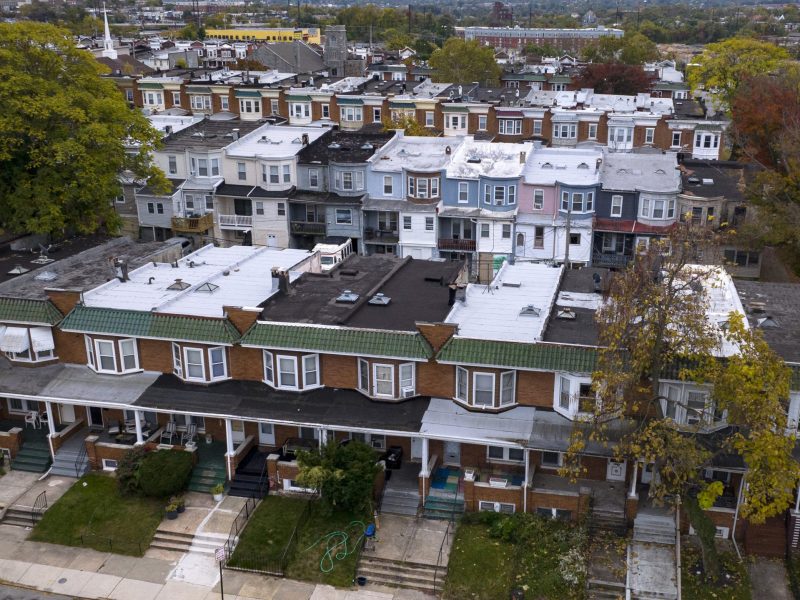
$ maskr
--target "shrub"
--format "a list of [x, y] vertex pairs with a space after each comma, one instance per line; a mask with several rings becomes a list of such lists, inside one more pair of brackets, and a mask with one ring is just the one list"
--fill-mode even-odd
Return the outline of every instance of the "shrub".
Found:
[[154, 497], [167, 497], [183, 491], [187, 486], [192, 469], [192, 458], [189, 453], [177, 451], [158, 451], [148, 453], [141, 462], [138, 471], [139, 486], [144, 495]]
[[141, 488], [139, 484], [139, 469], [144, 458], [148, 454], [148, 450], [144, 447], [139, 447], [131, 450], [122, 456], [119, 460], [116, 473], [118, 486], [120, 495], [126, 496], [137, 495], [141, 493]]

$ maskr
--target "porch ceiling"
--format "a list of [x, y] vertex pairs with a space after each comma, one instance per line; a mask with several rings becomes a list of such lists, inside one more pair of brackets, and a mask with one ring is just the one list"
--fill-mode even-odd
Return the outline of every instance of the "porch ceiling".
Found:
[[419, 432], [423, 416], [429, 404], [429, 397], [417, 398], [398, 403], [373, 401], [353, 390], [321, 388], [302, 394], [273, 390], [263, 383], [243, 381], [228, 381], [206, 387], [185, 384], [172, 375], [162, 375], [141, 396], [134, 405], [143, 408], [176, 411], [200, 415], [230, 416], [247, 419], [262, 419], [338, 428], [352, 427], [365, 429], [414, 433]]

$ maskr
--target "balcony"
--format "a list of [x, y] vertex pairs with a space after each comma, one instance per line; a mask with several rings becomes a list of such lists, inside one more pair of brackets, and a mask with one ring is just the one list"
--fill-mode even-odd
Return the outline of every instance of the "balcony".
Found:
[[291, 231], [293, 234], [310, 235], [325, 235], [326, 231], [326, 226], [324, 222], [291, 221]]
[[252, 215], [241, 215], [231, 214], [227, 215], [221, 214], [218, 217], [218, 224], [221, 229], [248, 229], [253, 227], [253, 219]]
[[369, 228], [365, 228], [364, 237], [365, 242], [379, 244], [397, 244], [399, 241], [398, 231], [382, 230], [376, 230]]
[[202, 233], [212, 228], [214, 222], [213, 217], [213, 213], [207, 213], [203, 215], [194, 217], [172, 217], [171, 222], [171, 227], [174, 232], [179, 233]]
[[438, 241], [438, 250], [461, 252], [476, 252], [476, 241], [469, 239], [448, 239], [440, 238]]
[[625, 268], [633, 257], [624, 254], [606, 253], [599, 253], [595, 252], [592, 257], [592, 265], [596, 267], [619, 268]]

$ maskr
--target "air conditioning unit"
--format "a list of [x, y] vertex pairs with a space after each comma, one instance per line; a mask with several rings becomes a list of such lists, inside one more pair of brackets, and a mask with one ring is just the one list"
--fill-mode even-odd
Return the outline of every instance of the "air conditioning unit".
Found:
[[490, 477], [489, 480], [490, 487], [499, 488], [503, 488], [507, 487], [508, 480], [504, 478], [494, 477]]
[[403, 398], [409, 398], [415, 395], [415, 389], [412, 387], [403, 387], [401, 391], [402, 397]]
[[371, 446], [375, 449], [383, 450], [385, 447], [385, 440], [381, 438], [376, 439], [375, 438], [371, 439]]

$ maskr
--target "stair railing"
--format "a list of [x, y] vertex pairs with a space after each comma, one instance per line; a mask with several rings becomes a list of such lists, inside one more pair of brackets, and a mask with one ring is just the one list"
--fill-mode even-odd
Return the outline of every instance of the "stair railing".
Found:
[[78, 449], [78, 454], [75, 460], [74, 467], [75, 472], [78, 479], [82, 476], [81, 469], [83, 462], [87, 455], [86, 444], [82, 443], [79, 450]]
[[[261, 472], [259, 476], [258, 485], [257, 490], [253, 490], [251, 493], [252, 496], [257, 499], [264, 496], [264, 487], [269, 485], [268, 476], [268, 468], [267, 470], [268, 461], [265, 460], [262, 466]], [[267, 492], [269, 491], [267, 488]]]
[[31, 518], [32, 526], [36, 525], [38, 521], [46, 510], [48, 505], [46, 495], [46, 491], [42, 491], [37, 497], [31, 510]]
[[448, 521], [446, 529], [440, 547], [438, 554], [436, 566], [434, 570], [434, 583], [433, 581], [434, 590], [435, 592], [437, 584], [439, 571], [441, 567], [444, 554], [444, 548], [448, 542], [450, 529], [453, 521]]

